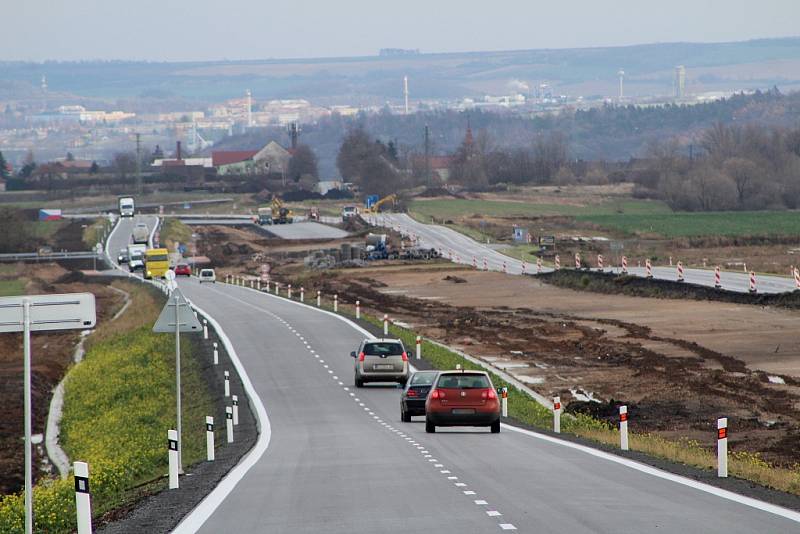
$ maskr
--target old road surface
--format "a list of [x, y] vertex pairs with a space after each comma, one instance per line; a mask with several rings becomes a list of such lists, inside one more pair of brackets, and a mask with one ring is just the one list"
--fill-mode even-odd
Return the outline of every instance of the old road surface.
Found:
[[210, 314], [224, 330], [269, 417], [259, 442], [269, 446], [249, 458], [254, 461], [249, 469], [237, 469], [180, 524], [176, 532], [374, 533], [383, 532], [489, 533], [503, 531], [578, 533], [707, 532], [732, 533], [799, 532], [799, 513], [734, 495], [622, 459], [610, 459], [602, 453], [584, 450], [560, 441], [504, 427], [498, 436], [485, 429], [449, 429], [426, 435], [421, 417], [405, 424], [400, 422], [398, 389], [391, 385], [373, 385], [357, 390], [353, 385], [353, 363], [349, 353], [367, 333], [334, 316], [281, 298], [219, 283], [199, 285], [195, 278], [180, 281], [181, 290], [200, 309]]
[[[472, 265], [474, 260], [479, 268], [483, 268], [484, 258], [489, 270], [499, 271], [503, 270], [503, 264], [508, 274], [521, 274], [523, 266], [521, 261], [507, 256], [452, 229], [443, 226], [423, 224], [404, 214], [387, 213], [378, 215], [370, 215], [364, 216], [372, 223], [399, 231], [405, 235], [412, 235], [418, 238], [423, 246], [441, 249], [444, 256], [458, 263]], [[765, 275], [759, 274], [757, 278], [757, 292], [762, 293], [775, 293], [790, 292], [796, 290], [794, 280], [787, 277]], [[721, 275], [721, 284], [725, 290], [749, 293], [749, 277], [748, 273], [723, 271]], [[684, 269], [685, 283], [714, 287], [714, 269], [697, 269], [688, 267]], [[676, 267], [653, 266], [652, 273], [654, 278], [675, 281], [677, 277]], [[645, 267], [636, 267], [634, 258], [630, 258], [628, 270], [631, 275], [644, 277], [646, 273]], [[574, 264], [574, 258], [565, 253], [560, 257], [562, 268], [571, 268]], [[532, 262], [526, 262], [526, 272], [532, 274], [536, 272], [536, 260], [532, 256]], [[620, 272], [620, 267], [607, 267], [605, 272]], [[553, 268], [543, 267], [542, 272], [551, 272]], [[583, 258], [593, 265], [595, 258]]]

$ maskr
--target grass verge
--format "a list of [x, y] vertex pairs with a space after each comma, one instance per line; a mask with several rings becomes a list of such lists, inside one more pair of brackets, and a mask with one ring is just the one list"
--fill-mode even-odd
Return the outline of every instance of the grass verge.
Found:
[[188, 244], [191, 240], [192, 233], [191, 228], [176, 218], [165, 218], [160, 231], [160, 239], [162, 245], [170, 250], [175, 250], [175, 243], [181, 243]]
[[[152, 333], [151, 328], [163, 303], [160, 297], [147, 287], [124, 283], [124, 289], [130, 293], [133, 303], [116, 322], [102, 324], [88, 340], [85, 360], [69, 371], [65, 384], [65, 405], [61, 428], [61, 444], [71, 459], [89, 462], [93, 513], [97, 517], [133, 499], [140, 491], [135, 488], [142, 483], [163, 477], [167, 470], [166, 431], [174, 426], [175, 415], [174, 362], [174, 336]], [[206, 413], [212, 413], [213, 405], [198, 365], [190, 355], [191, 343], [187, 342], [184, 347], [182, 374], [184, 421], [184, 464], [189, 465], [205, 458], [205, 427], [191, 422], [204, 422]], [[45, 480], [36, 485], [34, 492], [35, 532], [68, 533], [75, 530], [74, 482], [71, 476], [66, 480]], [[21, 532], [24, 524], [23, 495], [4, 496], [0, 504], [0, 534]], [[166, 482], [160, 481], [153, 489], [163, 488]]]
[[111, 225], [107, 218], [97, 218], [90, 224], [85, 227], [82, 234], [82, 240], [88, 249], [91, 249], [95, 247], [97, 243], [101, 243], [104, 241], [104, 237], [110, 229]]

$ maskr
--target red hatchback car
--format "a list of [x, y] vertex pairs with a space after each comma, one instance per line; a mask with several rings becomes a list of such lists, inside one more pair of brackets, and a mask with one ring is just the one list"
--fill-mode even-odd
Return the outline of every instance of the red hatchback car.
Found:
[[187, 264], [177, 264], [174, 270], [175, 275], [178, 276], [183, 275], [187, 276], [191, 276], [191, 269], [189, 265]]
[[426, 432], [435, 432], [436, 426], [489, 426], [492, 433], [500, 433], [500, 402], [487, 372], [458, 370], [440, 372], [426, 400]]

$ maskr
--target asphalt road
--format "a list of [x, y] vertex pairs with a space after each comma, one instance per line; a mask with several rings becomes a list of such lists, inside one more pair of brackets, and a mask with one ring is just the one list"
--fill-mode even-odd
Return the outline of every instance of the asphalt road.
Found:
[[504, 530], [544, 533], [741, 532], [797, 532], [797, 522], [576, 449], [505, 428], [498, 436], [485, 429], [449, 429], [426, 435], [421, 417], [408, 424], [399, 422], [399, 388], [374, 384], [361, 390], [353, 387], [353, 363], [349, 353], [365, 335], [336, 317], [245, 288], [214, 284], [199, 285], [195, 279], [180, 280], [181, 289], [192, 302], [213, 315], [227, 334], [268, 413], [272, 437], [266, 451], [211, 514], [199, 530], [204, 533], [235, 532], [361, 533], [430, 531], [440, 533], [494, 532]]
[[280, 238], [288, 240], [311, 239], [338, 239], [347, 237], [348, 233], [338, 228], [314, 222], [296, 222], [291, 224], [262, 226], [262, 229]]
[[[108, 238], [106, 246], [106, 251], [112, 263], [116, 265], [117, 258], [120, 250], [127, 247], [132, 241], [132, 232], [135, 225], [140, 222], [146, 223], [152, 235], [153, 230], [158, 221], [158, 217], [154, 215], [136, 215], [132, 218], [121, 218]], [[127, 265], [123, 265], [122, 268], [127, 272]]]
[[[500, 271], [504, 270], [510, 274], [521, 274], [523, 270], [523, 262], [504, 255], [456, 231], [446, 227], [420, 223], [405, 214], [381, 214], [376, 216], [366, 216], [375, 224], [396, 229], [405, 235], [416, 236], [424, 246], [439, 248], [445, 257], [457, 263], [473, 265], [473, 260], [479, 269], [483, 269], [485, 259], [489, 270]], [[756, 288], [759, 293], [776, 293], [795, 291], [794, 281], [787, 277], [756, 275]], [[720, 274], [723, 289], [745, 293], [749, 291], [749, 274], [725, 271]], [[714, 287], [714, 270], [684, 268], [685, 283]], [[677, 281], [677, 267], [667, 267], [653, 266], [652, 273], [654, 278]], [[645, 277], [646, 272], [645, 268], [632, 266], [629, 259], [628, 274]], [[560, 259], [562, 268], [570, 268], [574, 266], [574, 257], [562, 254]], [[525, 263], [525, 273], [536, 273], [536, 265], [535, 261]], [[619, 268], [606, 268], [606, 272], [620, 272]], [[551, 272], [553, 268], [543, 267], [541, 272]]]

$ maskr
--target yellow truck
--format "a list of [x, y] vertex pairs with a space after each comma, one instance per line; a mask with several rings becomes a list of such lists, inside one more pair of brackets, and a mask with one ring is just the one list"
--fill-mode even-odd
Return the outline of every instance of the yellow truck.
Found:
[[146, 251], [144, 255], [144, 275], [146, 279], [159, 278], [163, 278], [169, 269], [169, 251], [165, 248], [154, 248]]

